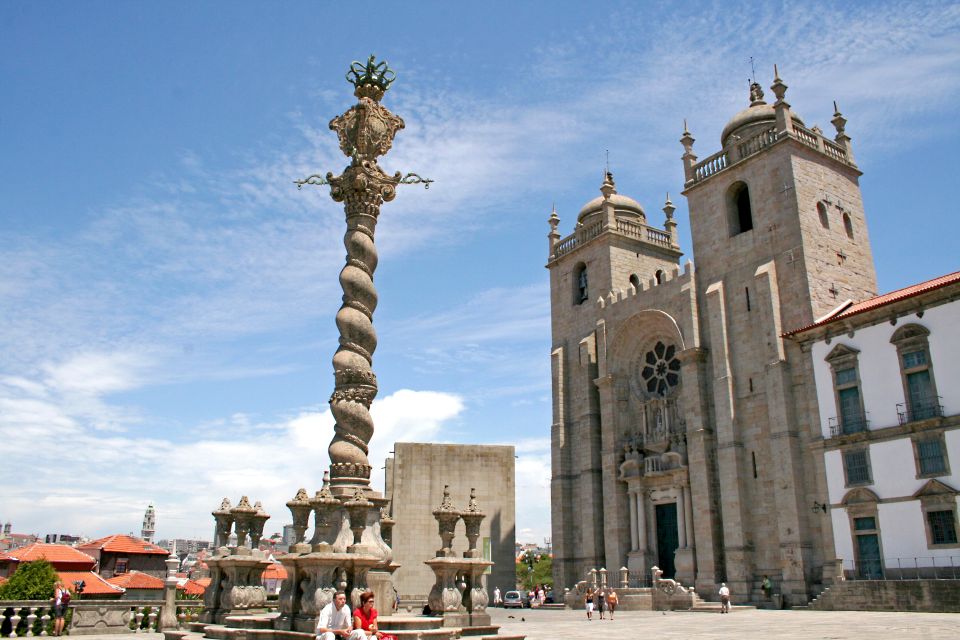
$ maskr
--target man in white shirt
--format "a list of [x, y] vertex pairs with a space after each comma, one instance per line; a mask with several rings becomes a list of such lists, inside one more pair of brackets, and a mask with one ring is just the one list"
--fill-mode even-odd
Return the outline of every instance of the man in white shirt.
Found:
[[719, 594], [721, 602], [721, 613], [729, 613], [730, 609], [730, 591], [725, 583], [721, 583], [721, 587], [719, 591]]
[[332, 602], [326, 605], [319, 614], [315, 632], [318, 640], [333, 640], [350, 638], [352, 632], [352, 621], [350, 609], [346, 604], [346, 595], [342, 592], [337, 592]]

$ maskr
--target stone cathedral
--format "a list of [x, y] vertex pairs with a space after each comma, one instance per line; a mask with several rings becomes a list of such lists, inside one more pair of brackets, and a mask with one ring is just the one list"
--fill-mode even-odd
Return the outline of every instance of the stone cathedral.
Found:
[[654, 225], [639, 202], [618, 192], [613, 176], [607, 172], [598, 196], [582, 207], [571, 234], [563, 237], [556, 211], [550, 216], [549, 257], [552, 327], [552, 509], [555, 586], [571, 587], [595, 567], [648, 575], [652, 565], [709, 597], [725, 581], [738, 602], [756, 598], [765, 574], [790, 604], [802, 604], [822, 581], [833, 552], [827, 517], [810, 507], [827, 496], [822, 462], [814, 451], [820, 432], [809, 355], [782, 334], [810, 324], [847, 299], [860, 300], [876, 295], [876, 280], [854, 157], [844, 118], [836, 108], [833, 136], [805, 123], [785, 100], [786, 85], [775, 72], [770, 104], [756, 81], [750, 86], [749, 106], [732, 117], [723, 130], [719, 150], [700, 161], [695, 153], [693, 136], [684, 126], [682, 165], [696, 267], [689, 260], [681, 267], [673, 204], [667, 198], [663, 226]]

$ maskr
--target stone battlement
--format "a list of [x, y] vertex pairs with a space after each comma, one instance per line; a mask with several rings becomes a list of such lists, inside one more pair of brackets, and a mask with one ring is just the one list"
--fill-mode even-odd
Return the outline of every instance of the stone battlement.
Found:
[[695, 269], [692, 260], [685, 263], [682, 274], [678, 265], [670, 271], [663, 272], [663, 279], [659, 284], [654, 277], [640, 283], [640, 288], [630, 285], [623, 289], [612, 290], [605, 296], [600, 296], [596, 302], [599, 309], [625, 301], [636, 298], [644, 292], [655, 289], [659, 290], [664, 288], [671, 289], [677, 289], [691, 283], [693, 278]]

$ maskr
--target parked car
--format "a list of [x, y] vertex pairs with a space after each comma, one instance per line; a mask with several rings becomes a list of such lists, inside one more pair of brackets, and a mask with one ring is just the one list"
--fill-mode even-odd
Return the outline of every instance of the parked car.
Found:
[[526, 598], [523, 597], [519, 591], [509, 591], [504, 595], [503, 602], [503, 608], [523, 608], [530, 605], [525, 603]]

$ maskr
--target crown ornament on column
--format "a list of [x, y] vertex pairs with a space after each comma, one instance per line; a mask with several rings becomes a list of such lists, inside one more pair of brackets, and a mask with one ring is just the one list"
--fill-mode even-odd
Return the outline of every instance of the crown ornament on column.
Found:
[[[358, 103], [330, 122], [330, 128], [337, 133], [343, 153], [352, 159], [352, 164], [370, 169], [370, 164], [376, 165], [376, 158], [387, 153], [391, 147], [395, 134], [405, 126], [404, 121], [381, 105], [380, 101], [386, 91], [396, 78], [396, 74], [385, 61], [376, 62], [375, 56], [371, 55], [365, 64], [354, 60], [345, 78], [355, 87], [354, 94], [358, 99]], [[428, 189], [433, 180], [412, 172], [404, 174], [397, 172], [391, 176], [376, 167], [376, 175], [367, 175], [377, 183], [382, 183], [382, 201], [391, 201], [395, 195], [394, 187], [399, 184], [422, 184]], [[300, 189], [304, 185], [332, 185], [332, 195], [336, 201], [343, 201], [344, 197], [338, 186], [334, 175], [329, 171], [325, 176], [317, 173], [293, 182]]]
[[376, 62], [375, 55], [370, 55], [365, 65], [357, 60], [352, 63], [346, 75], [346, 79], [355, 86], [355, 96], [360, 97], [369, 97], [378, 101], [396, 78], [395, 72], [389, 68], [386, 61]]

